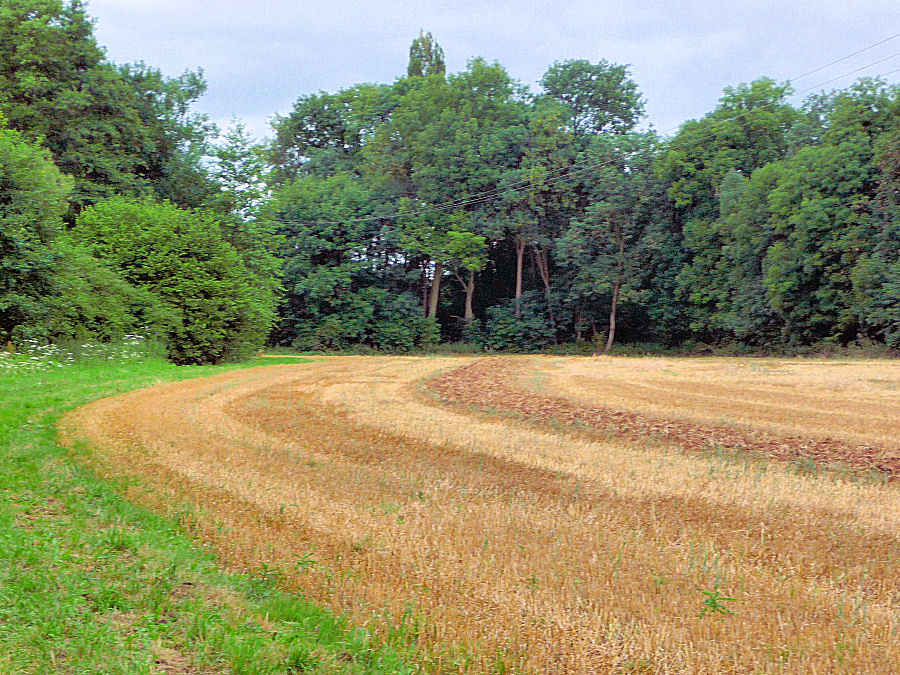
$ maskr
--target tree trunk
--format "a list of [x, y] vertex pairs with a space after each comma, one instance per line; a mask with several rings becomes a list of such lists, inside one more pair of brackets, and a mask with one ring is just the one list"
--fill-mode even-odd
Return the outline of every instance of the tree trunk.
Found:
[[515, 241], [516, 251], [516, 268], [515, 291], [515, 313], [517, 317], [521, 315], [522, 274], [523, 270], [523, 260], [525, 248], [525, 241], [521, 236], [517, 236]]
[[532, 248], [537, 267], [543, 283], [547, 307], [548, 316], [553, 333], [553, 338], [554, 344], [557, 344], [557, 339], [555, 322], [555, 318], [552, 306], [549, 266], [549, 260], [546, 251], [536, 246]]
[[443, 272], [442, 262], [436, 261], [434, 265], [434, 273], [429, 300], [427, 317], [430, 318], [435, 319], [438, 306], [441, 279]]
[[619, 294], [624, 274], [624, 236], [621, 224], [616, 227], [616, 235], [618, 246], [618, 254], [616, 278], [614, 283], [609, 321], [609, 329], [608, 336], [604, 352], [610, 352], [614, 341], [616, 326], [616, 313]]
[[428, 314], [429, 304], [428, 300], [429, 292], [427, 273], [428, 261], [427, 259], [422, 262], [421, 284], [422, 298], [423, 303], [422, 307], [426, 317]]
[[472, 304], [475, 287], [475, 270], [469, 270], [468, 279], [467, 283], [464, 285], [466, 294], [465, 299], [465, 303], [464, 320], [466, 324], [470, 324], [473, 320], [474, 316]]
[[614, 342], [616, 326], [616, 313], [619, 288], [620, 283], [618, 279], [614, 285], [609, 322], [609, 328], [607, 341], [605, 347], [604, 352], [609, 352]]

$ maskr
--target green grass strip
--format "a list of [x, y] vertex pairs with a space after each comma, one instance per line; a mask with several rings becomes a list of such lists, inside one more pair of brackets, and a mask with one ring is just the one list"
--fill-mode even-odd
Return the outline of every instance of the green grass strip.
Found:
[[56, 443], [56, 422], [64, 412], [95, 399], [158, 383], [208, 375], [231, 368], [277, 364], [281, 359], [261, 359], [239, 366], [176, 367], [160, 359], [144, 357], [131, 360], [106, 356], [37, 371], [11, 368], [0, 372], [0, 673], [295, 673], [300, 672], [379, 673], [414, 672], [413, 658], [405, 649], [375, 644], [365, 631], [299, 597], [279, 592], [267, 576], [224, 573], [212, 556], [190, 541], [174, 522], [125, 501], [114, 487], [80, 466], [71, 453]]

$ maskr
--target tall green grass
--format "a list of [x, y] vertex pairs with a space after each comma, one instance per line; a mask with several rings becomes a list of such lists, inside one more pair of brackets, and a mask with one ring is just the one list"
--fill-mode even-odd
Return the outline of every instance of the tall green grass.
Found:
[[[196, 377], [244, 366], [176, 367], [145, 352], [137, 343], [113, 347], [95, 347], [77, 352], [7, 354], [0, 370], [0, 673], [94, 673], [217, 672], [257, 674], [310, 672], [385, 673], [412, 672], [411, 659], [394, 648], [374, 645], [366, 632], [296, 596], [281, 593], [267, 577], [222, 572], [213, 557], [193, 544], [174, 523], [125, 501], [113, 487], [81, 467], [73, 454], [57, 445], [55, 424], [62, 413], [87, 401], [156, 383]], [[260, 359], [247, 365], [271, 365], [278, 360]]]

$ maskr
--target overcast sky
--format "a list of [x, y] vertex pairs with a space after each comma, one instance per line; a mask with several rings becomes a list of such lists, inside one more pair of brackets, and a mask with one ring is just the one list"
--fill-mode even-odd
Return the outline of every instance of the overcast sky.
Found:
[[[748, 1], [706, 0], [690, 2], [575, 0], [571, 2], [392, 0], [352, 0], [329, 2], [302, 0], [90, 0], [87, 12], [96, 19], [96, 37], [111, 60], [121, 63], [141, 60], [173, 76], [201, 66], [208, 80], [208, 91], [196, 107], [222, 125], [237, 115], [258, 138], [270, 134], [269, 121], [275, 113], [286, 114], [299, 96], [323, 90], [331, 92], [361, 82], [392, 82], [406, 71], [409, 45], [420, 29], [430, 30], [445, 52], [449, 72], [459, 72], [473, 55], [500, 62], [516, 79], [533, 86], [552, 62], [569, 59], [600, 60], [627, 64], [647, 102], [648, 122], [661, 132], [670, 132], [685, 120], [701, 116], [714, 107], [723, 87], [767, 75], [779, 80], [790, 79], [900, 32], [900, 8], [896, 0], [762, 0]], [[845, 86], [858, 76], [883, 74], [900, 68], [900, 42], [898, 38], [795, 82], [795, 90], [820, 89], [826, 81], [885, 58], [882, 63], [823, 86], [827, 89]], [[887, 76], [888, 81], [900, 83], [900, 71]]]

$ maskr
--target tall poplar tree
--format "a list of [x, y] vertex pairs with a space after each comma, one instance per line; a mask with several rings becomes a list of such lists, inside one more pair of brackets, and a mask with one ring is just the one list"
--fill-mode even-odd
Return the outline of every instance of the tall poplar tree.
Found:
[[433, 38], [431, 33], [420, 30], [419, 35], [411, 44], [409, 52], [409, 60], [407, 71], [407, 77], [426, 77], [432, 75], [444, 75], [446, 70], [444, 53], [441, 47]]

